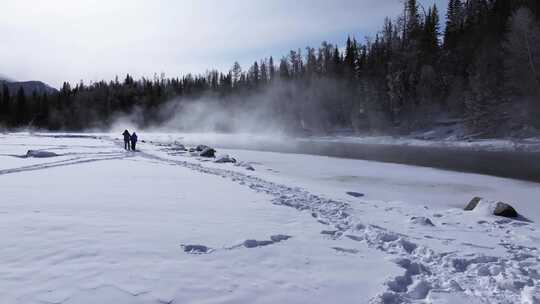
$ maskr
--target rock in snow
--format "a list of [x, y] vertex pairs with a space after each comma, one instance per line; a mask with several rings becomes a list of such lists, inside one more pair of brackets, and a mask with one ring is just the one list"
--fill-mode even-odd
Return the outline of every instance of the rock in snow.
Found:
[[478, 197], [474, 197], [463, 210], [469, 211], [474, 210], [480, 204], [487, 204], [489, 207], [490, 213], [497, 216], [512, 218], [518, 217], [518, 212], [510, 205], [506, 203], [500, 202], [495, 203], [493, 202], [487, 202], [482, 198]]
[[45, 158], [52, 157], [60, 156], [59, 155], [53, 152], [36, 150], [28, 150], [26, 154], [26, 157]]
[[356, 192], [352, 192], [350, 191], [345, 193], [351, 196], [357, 198], [362, 197], [365, 195], [362, 193]]
[[195, 149], [195, 151], [201, 152], [205, 150], [210, 148], [209, 146], [203, 145], [198, 145]]
[[474, 209], [482, 199], [483, 198], [478, 197], [474, 197], [467, 205], [464, 209], [466, 211], [470, 211]]
[[213, 158], [215, 157], [215, 153], [216, 151], [214, 149], [207, 147], [199, 153], [199, 156], [204, 157]]
[[518, 216], [517, 212], [513, 207], [508, 204], [502, 202], [498, 202], [495, 207], [493, 214], [499, 216], [514, 218]]

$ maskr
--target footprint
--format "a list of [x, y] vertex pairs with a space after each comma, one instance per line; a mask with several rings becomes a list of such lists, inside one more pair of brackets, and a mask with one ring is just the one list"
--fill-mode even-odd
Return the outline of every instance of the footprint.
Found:
[[249, 248], [261, 247], [269, 245], [275, 243], [269, 240], [265, 240], [261, 241], [251, 239], [243, 242], [244, 247]]
[[214, 251], [214, 249], [208, 247], [203, 245], [186, 245], [182, 244], [181, 247], [183, 247], [184, 252], [188, 253], [189, 254], [206, 254], [210, 253]]
[[353, 254], [355, 254], [359, 253], [359, 250], [355, 249], [351, 249], [339, 247], [332, 247], [332, 249], [337, 250], [335, 251], [341, 252]]
[[348, 191], [350, 192], [346, 192], [346, 194], [355, 198], [359, 198], [364, 196], [364, 194], [363, 193]]
[[341, 231], [337, 230], [322, 230], [320, 233], [324, 235], [331, 236], [329, 237], [336, 238], [341, 237], [342, 233]]

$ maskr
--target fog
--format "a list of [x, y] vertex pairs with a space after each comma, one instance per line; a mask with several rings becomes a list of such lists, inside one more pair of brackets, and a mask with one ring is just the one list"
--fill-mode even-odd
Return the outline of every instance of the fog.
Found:
[[[123, 114], [116, 117], [111, 125], [112, 130], [127, 128], [140, 129], [151, 132], [177, 132], [200, 133], [241, 134], [261, 135], [283, 137], [291, 136], [298, 137], [332, 134], [337, 130], [349, 127], [353, 109], [359, 104], [354, 92], [341, 82], [330, 79], [318, 79], [307, 83], [299, 81], [282, 82], [278, 81], [259, 90], [247, 90], [239, 94], [221, 95], [217, 92], [210, 92], [194, 98], [175, 98], [166, 102], [154, 113], [150, 114], [137, 107], [127, 115]], [[149, 115], [152, 121], [160, 123], [147, 124]]]

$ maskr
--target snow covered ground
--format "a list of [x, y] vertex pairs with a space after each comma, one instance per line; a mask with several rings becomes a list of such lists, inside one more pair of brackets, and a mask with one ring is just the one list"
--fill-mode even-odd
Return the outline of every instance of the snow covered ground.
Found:
[[[304, 155], [236, 150], [218, 150], [218, 157], [229, 153], [238, 163], [218, 163], [181, 150], [173, 134], [140, 135], [139, 152], [126, 152], [115, 134], [0, 134], [0, 303], [277, 303], [540, 303], [540, 268], [538, 223], [540, 219], [540, 184], [514, 180], [402, 165]], [[511, 220], [487, 214], [485, 205], [467, 213], [461, 209], [474, 195], [510, 203], [527, 219]], [[54, 152], [53, 157], [24, 157], [28, 150]]]

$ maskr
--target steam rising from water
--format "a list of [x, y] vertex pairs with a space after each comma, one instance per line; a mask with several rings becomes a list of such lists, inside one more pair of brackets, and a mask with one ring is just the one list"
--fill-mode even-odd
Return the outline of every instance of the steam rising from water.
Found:
[[312, 133], [321, 134], [332, 131], [340, 121], [347, 121], [353, 113], [354, 105], [359, 104], [357, 94], [343, 83], [329, 79], [313, 79], [309, 83], [295, 80], [284, 82], [277, 81], [267, 86], [263, 90], [251, 91], [247, 89], [241, 94], [230, 95], [214, 92], [195, 98], [176, 98], [162, 105], [156, 115], [160, 124], [149, 126], [144, 122], [145, 113], [140, 109], [136, 109], [129, 115], [118, 117], [112, 125], [112, 129], [116, 131], [128, 128], [138, 128], [145, 125], [145, 131], [174, 132], [192, 132], [266, 135], [271, 137], [304, 136]]

